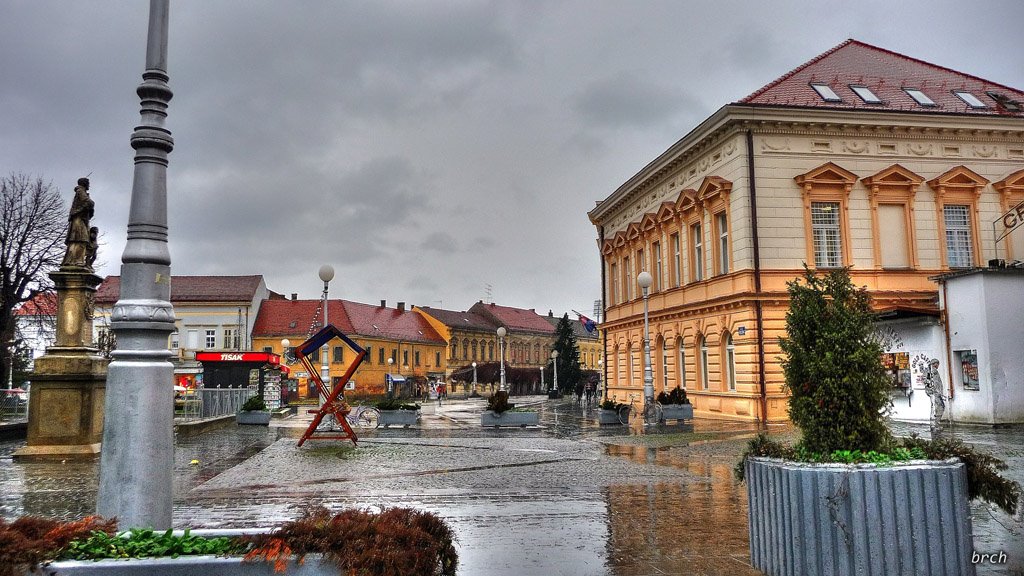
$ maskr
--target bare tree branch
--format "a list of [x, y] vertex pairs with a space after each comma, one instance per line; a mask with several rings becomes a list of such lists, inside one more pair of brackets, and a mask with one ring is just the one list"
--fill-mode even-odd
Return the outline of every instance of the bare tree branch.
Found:
[[64, 251], [64, 240], [67, 230], [67, 209], [58, 189], [48, 182], [18, 172], [0, 178], [0, 366], [5, 372], [10, 358], [8, 347], [15, 338], [15, 323], [14, 310], [21, 304], [35, 297], [39, 293], [53, 288], [47, 273], [58, 268]]

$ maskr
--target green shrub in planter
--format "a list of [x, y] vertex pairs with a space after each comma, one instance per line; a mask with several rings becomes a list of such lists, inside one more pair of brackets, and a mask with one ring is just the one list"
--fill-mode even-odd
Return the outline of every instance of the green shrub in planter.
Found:
[[498, 391], [488, 399], [487, 410], [495, 413], [500, 414], [512, 408], [508, 401], [508, 391]]
[[385, 397], [375, 403], [375, 407], [379, 410], [420, 410], [422, 405], [415, 403], [406, 403], [395, 397]]
[[684, 389], [678, 386], [667, 392], [669, 393], [662, 392], [658, 394], [656, 399], [661, 405], [680, 404], [690, 404], [689, 400]]

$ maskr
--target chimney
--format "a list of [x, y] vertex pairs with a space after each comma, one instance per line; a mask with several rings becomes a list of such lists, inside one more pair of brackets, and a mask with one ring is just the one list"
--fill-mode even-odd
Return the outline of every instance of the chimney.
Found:
[[380, 306], [381, 308], [385, 308], [386, 306], [386, 300], [382, 299], [380, 302]]
[[405, 302], [399, 302], [398, 301], [397, 306], [399, 312], [404, 312], [405, 310]]
[[297, 298], [298, 294], [296, 293], [292, 293], [291, 296], [291, 300], [293, 301], [297, 301]]
[[550, 308], [549, 310], [548, 317], [553, 317], [553, 312]]

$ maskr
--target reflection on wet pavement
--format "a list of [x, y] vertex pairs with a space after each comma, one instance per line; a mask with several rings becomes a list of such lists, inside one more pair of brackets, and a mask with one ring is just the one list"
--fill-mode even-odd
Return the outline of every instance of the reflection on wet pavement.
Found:
[[[434, 511], [450, 522], [458, 534], [461, 575], [511, 575], [549, 574], [571, 576], [685, 574], [755, 575], [748, 561], [746, 489], [733, 478], [733, 466], [754, 429], [750, 424], [703, 419], [684, 425], [647, 427], [599, 426], [593, 414], [567, 402], [534, 402], [541, 412], [541, 427], [522, 429], [481, 429], [478, 419], [482, 401], [466, 401], [425, 409], [420, 427], [370, 431], [362, 435], [358, 449], [331, 441], [294, 446], [303, 426], [229, 427], [176, 439], [174, 509], [175, 523], [197, 527], [265, 527], [300, 515], [305, 507], [321, 505], [331, 508], [405, 506]], [[0, 517], [11, 518], [24, 514], [73, 519], [94, 511], [98, 462], [13, 463], [9, 455], [24, 442], [0, 442]], [[973, 503], [975, 546], [978, 551], [1005, 551], [1017, 565], [980, 566], [979, 575], [1014, 574], [1024, 556], [1021, 520]], [[958, 429], [954, 432], [1009, 461], [1009, 475], [1019, 480], [1024, 472], [1024, 433], [1020, 430]], [[771, 434], [792, 442], [796, 433], [789, 427], [772, 427]], [[897, 425], [897, 434], [928, 433], [927, 428]]]

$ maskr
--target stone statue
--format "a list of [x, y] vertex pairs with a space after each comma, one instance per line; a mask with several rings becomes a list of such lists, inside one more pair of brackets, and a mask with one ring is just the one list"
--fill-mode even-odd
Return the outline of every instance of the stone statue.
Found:
[[94, 213], [94, 203], [89, 195], [89, 178], [79, 178], [75, 190], [75, 194], [69, 214], [69, 226], [65, 242], [67, 247], [62, 266], [90, 267], [95, 259], [95, 237], [90, 229], [90, 220]]
[[931, 359], [924, 372], [923, 379], [926, 395], [930, 398], [932, 405], [932, 414], [931, 419], [934, 424], [940, 423], [945, 410], [945, 399], [942, 393], [942, 381], [938, 370], [939, 364], [939, 359]]

